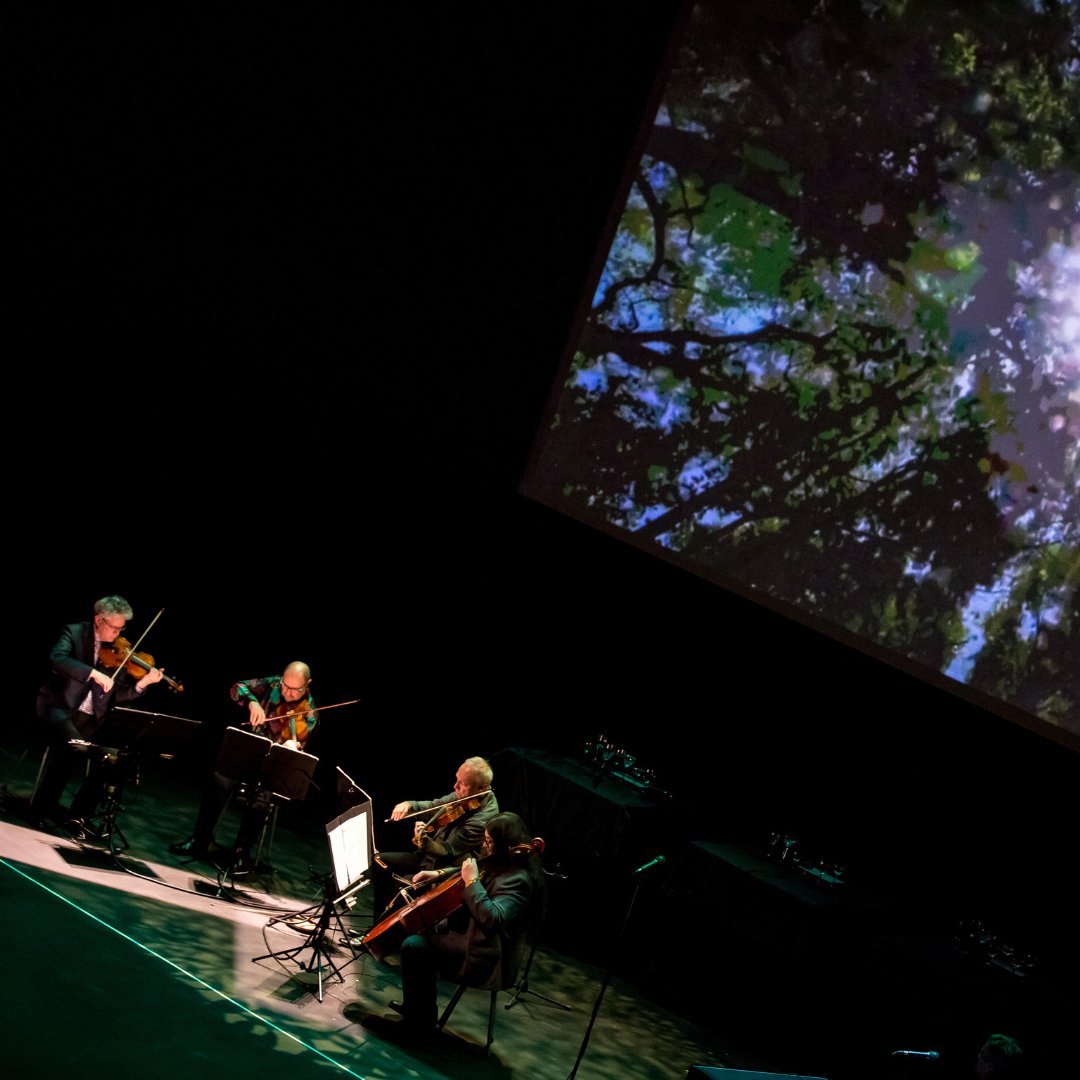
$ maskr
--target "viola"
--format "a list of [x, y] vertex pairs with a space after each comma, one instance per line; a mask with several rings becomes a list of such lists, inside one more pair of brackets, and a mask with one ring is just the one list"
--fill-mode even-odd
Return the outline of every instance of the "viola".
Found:
[[[130, 642], [121, 636], [111, 643], [101, 642], [97, 663], [102, 669], [114, 671], [122, 667], [132, 677], [139, 678], [156, 666], [153, 656], [145, 652], [134, 652]], [[163, 679], [174, 692], [182, 692], [184, 688], [180, 682], [169, 677], [162, 672]]]
[[434, 816], [417, 831], [413, 837], [413, 842], [417, 847], [422, 846], [424, 837], [444, 828], [459, 818], [480, 808], [486, 800], [492, 789], [488, 789], [483, 792], [444, 804]]

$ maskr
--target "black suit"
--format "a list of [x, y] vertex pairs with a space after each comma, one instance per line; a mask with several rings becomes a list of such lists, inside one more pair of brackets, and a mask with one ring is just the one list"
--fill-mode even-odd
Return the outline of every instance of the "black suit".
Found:
[[[102, 726], [111, 707], [134, 699], [138, 694], [133, 681], [125, 673], [117, 675], [112, 691], [106, 692], [89, 677], [95, 662], [94, 623], [90, 621], [65, 625], [50, 654], [50, 672], [38, 693], [36, 712], [48, 729], [49, 754], [30, 806], [34, 816], [58, 819], [60, 815], [59, 801], [74, 770], [87, 758], [69, 747], [68, 739], [91, 741]], [[86, 781], [73, 801], [70, 816], [90, 816], [95, 811], [103, 783], [99, 762], [91, 758], [91, 768]], [[82, 712], [79, 707], [90, 693], [92, 712]]]

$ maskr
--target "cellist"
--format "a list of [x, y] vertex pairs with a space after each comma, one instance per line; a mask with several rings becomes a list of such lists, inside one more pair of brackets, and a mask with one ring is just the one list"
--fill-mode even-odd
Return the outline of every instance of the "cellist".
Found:
[[[525, 935], [540, 904], [544, 874], [535, 854], [537, 842], [532, 842], [521, 818], [514, 813], [500, 813], [488, 820], [482, 844], [481, 866], [473, 857], [465, 858], [460, 870], [463, 886], [461, 907], [447, 918], [446, 923], [421, 934], [409, 935], [400, 946], [403, 1001], [390, 1003], [401, 1014], [412, 1032], [422, 1035], [433, 1031], [437, 1018], [437, 981], [439, 977], [490, 991], [511, 986], [519, 968]], [[420, 883], [440, 877], [439, 870], [417, 872], [413, 881]]]

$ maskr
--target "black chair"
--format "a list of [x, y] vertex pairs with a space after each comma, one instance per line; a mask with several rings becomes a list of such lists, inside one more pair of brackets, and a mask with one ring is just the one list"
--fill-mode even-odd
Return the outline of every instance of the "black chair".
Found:
[[[509, 1009], [525, 994], [530, 994], [564, 1011], [573, 1011], [571, 1007], [528, 989], [528, 976], [536, 951], [542, 928], [547, 918], [552, 886], [566, 879], [564, 874], [543, 870], [543, 890], [537, 899], [536, 910], [529, 925], [516, 941], [512, 955], [503, 959], [495, 984], [487, 983], [478, 987], [462, 983], [458, 985], [435, 1026], [441, 1031], [466, 990], [471, 988], [489, 991], [490, 997], [485, 1054], [489, 1054], [494, 1037], [494, 1025], [499, 992], [513, 990], [513, 998], [504, 1008]], [[528, 957], [523, 966], [526, 950], [528, 945]]]
[[490, 995], [490, 1000], [486, 1041], [484, 1051], [486, 1056], [489, 1052], [494, 1039], [494, 1024], [499, 992], [515, 988], [525, 949], [525, 935], [521, 934], [516, 943], [512, 956], [503, 958], [498, 977], [494, 985], [489, 982], [478, 986], [471, 986], [465, 983], [459, 983], [436, 1025], [437, 1030], [442, 1030], [454, 1009], [467, 989], [487, 990]]

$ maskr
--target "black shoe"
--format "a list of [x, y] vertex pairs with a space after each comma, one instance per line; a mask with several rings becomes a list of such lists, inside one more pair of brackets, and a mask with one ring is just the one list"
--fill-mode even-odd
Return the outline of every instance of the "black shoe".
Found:
[[240, 853], [234, 860], [230, 868], [230, 872], [232, 876], [246, 876], [256, 872], [256, 866], [254, 862], [247, 853]]
[[390, 1041], [412, 1045], [434, 1043], [440, 1035], [434, 1025], [418, 1026], [412, 1024], [407, 1020], [400, 1020], [396, 1017], [381, 1015], [370, 1013], [362, 1006], [354, 1002], [346, 1005], [343, 1010], [343, 1015], [347, 1020], [361, 1025], [375, 1034]]
[[170, 844], [168, 850], [173, 854], [193, 859], [205, 860], [208, 855], [208, 845], [199, 841], [193, 836], [188, 839]]
[[409, 1033], [410, 1037], [417, 1035], [427, 1037], [437, 1035], [436, 1021], [434, 1017], [427, 1023], [420, 1022], [416, 1017], [410, 1015], [406, 1010], [404, 1002], [400, 1001], [390, 1001], [389, 1006], [391, 1010], [403, 1017], [402, 1029]]
[[101, 840], [101, 834], [89, 824], [84, 818], [76, 817], [65, 822], [62, 827], [74, 841], [86, 842]]

